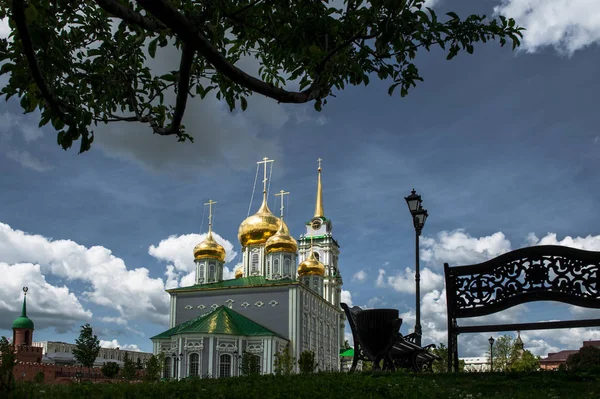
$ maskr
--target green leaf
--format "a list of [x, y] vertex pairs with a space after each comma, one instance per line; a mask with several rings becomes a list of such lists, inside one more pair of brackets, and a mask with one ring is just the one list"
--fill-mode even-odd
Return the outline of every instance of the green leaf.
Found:
[[159, 39], [160, 38], [156, 38], [150, 42], [148, 46], [148, 54], [153, 58], [155, 58], [156, 50], [157, 50], [157, 46]]
[[35, 7], [30, 3], [25, 10], [25, 15], [27, 24], [31, 24], [35, 22], [38, 19], [39, 13]]
[[459, 16], [454, 12], [449, 12], [445, 14], [449, 16], [454, 20], [458, 20], [459, 18]]
[[319, 54], [321, 53], [321, 49], [317, 46], [313, 45], [309, 47], [309, 51], [313, 54]]
[[245, 97], [241, 97], [240, 100], [241, 107], [242, 111], [244, 111], [246, 110], [248, 105], [247, 101]]

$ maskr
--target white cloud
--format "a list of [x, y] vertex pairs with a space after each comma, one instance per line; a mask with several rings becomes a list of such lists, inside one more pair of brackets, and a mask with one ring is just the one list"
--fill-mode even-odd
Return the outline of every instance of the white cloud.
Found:
[[[157, 246], [151, 245], [148, 250], [149, 254], [157, 259], [169, 262], [173, 264], [176, 270], [190, 272], [195, 270], [195, 266], [193, 254], [193, 249], [196, 245], [204, 240], [207, 234], [197, 234], [194, 233], [176, 236], [171, 236], [161, 241]], [[213, 231], [213, 238], [225, 249], [226, 253], [225, 263], [229, 263], [238, 255], [234, 248], [234, 244], [219, 235]]]
[[361, 270], [357, 272], [353, 275], [352, 281], [364, 282], [365, 281], [367, 276], [365, 272], [363, 270]]
[[352, 298], [352, 294], [347, 290], [342, 290], [341, 293], [341, 302], [347, 303], [346, 304], [350, 307], [354, 306], [353, 305]]
[[86, 299], [95, 304], [117, 311], [117, 315], [128, 320], [139, 319], [165, 324], [168, 319], [168, 296], [164, 291], [164, 282], [159, 278], [150, 278], [148, 268], [128, 269], [123, 260], [113, 255], [109, 249], [99, 246], [87, 248], [70, 240], [55, 240], [13, 229], [7, 225], [0, 222], [0, 260], [9, 264], [24, 263], [40, 263], [41, 273], [72, 281], [85, 282], [88, 290], [80, 294]]
[[600, 251], [600, 235], [595, 236], [589, 235], [585, 237], [576, 237], [566, 236], [560, 241], [555, 233], [549, 233], [539, 240], [536, 235], [530, 232], [526, 240], [529, 245], [556, 245], [572, 247], [574, 248], [592, 251]]
[[10, 30], [8, 18], [2, 18], [4, 19], [0, 19], [0, 38], [7, 38], [10, 33]]
[[511, 243], [502, 232], [497, 232], [489, 236], [481, 237], [473, 237], [461, 229], [449, 232], [443, 231], [436, 237], [426, 237], [421, 240], [421, 250], [420, 252], [421, 260], [426, 262], [435, 268], [442, 268], [444, 263], [446, 262], [453, 266], [483, 262], [484, 261], [500, 255], [511, 250]]
[[33, 170], [37, 172], [44, 172], [52, 169], [51, 165], [45, 163], [34, 156], [29, 152], [25, 150], [20, 151], [18, 150], [11, 150], [6, 153], [7, 158], [15, 161], [25, 168]]
[[[59, 332], [66, 332], [82, 321], [89, 321], [92, 317], [92, 312], [84, 308], [74, 293], [65, 286], [60, 287], [48, 283], [38, 264], [24, 263], [7, 264], [1, 261], [4, 256], [0, 255], [0, 275], [5, 277], [0, 280], [0, 320], [11, 321], [20, 314], [23, 299], [22, 288], [26, 285], [29, 289], [28, 293], [27, 308], [28, 315], [34, 322], [37, 330], [51, 326]], [[5, 254], [1, 250], [0, 254]]]
[[543, 47], [551, 46], [561, 53], [570, 54], [600, 41], [600, 2], [587, 0], [502, 0], [502, 4], [493, 8], [495, 13], [514, 18], [520, 26], [525, 27], [522, 48], [528, 52], [534, 52]]
[[141, 349], [137, 346], [139, 345], [132, 344], [126, 345], [122, 345], [115, 339], [109, 341], [107, 340], [100, 340], [100, 346], [103, 348], [118, 348], [121, 350], [125, 350], [132, 351], [141, 352]]
[[[415, 271], [410, 268], [405, 268], [405, 271], [392, 276], [388, 276], [384, 283], [383, 276], [385, 275], [385, 271], [381, 270], [378, 279], [377, 283], [379, 287], [389, 286], [398, 292], [413, 294], [416, 292], [415, 279]], [[442, 287], [444, 283], [443, 275], [432, 272], [428, 267], [420, 271], [420, 287], [422, 292], [427, 292]]]
[[384, 269], [379, 269], [378, 272], [378, 276], [376, 282], [376, 286], [381, 288], [385, 287], [385, 282], [384, 277], [385, 273], [386, 273]]

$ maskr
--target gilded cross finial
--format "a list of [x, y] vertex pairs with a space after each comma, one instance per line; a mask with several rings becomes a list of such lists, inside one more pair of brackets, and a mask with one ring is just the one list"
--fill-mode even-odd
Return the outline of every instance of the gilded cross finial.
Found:
[[279, 196], [281, 197], [280, 216], [282, 220], [284, 217], [284, 196], [290, 194], [290, 192], [286, 192], [282, 189], [279, 193], [275, 194], [275, 196]]
[[28, 287], [23, 287], [24, 296], [25, 295], [26, 295], [28, 291]]
[[212, 205], [216, 204], [218, 202], [216, 202], [211, 199], [210, 198], [208, 202], [204, 204], [205, 206], [208, 205], [209, 207], [209, 214], [208, 218], [209, 222], [209, 232], [213, 231], [212, 230]]
[[274, 160], [271, 160], [266, 157], [264, 157], [262, 161], [257, 162], [257, 164], [264, 164], [264, 169], [263, 188], [263, 194], [265, 194], [266, 196], [267, 188], [267, 164], [270, 163], [274, 162]]
[[321, 168], [321, 163], [322, 159], [320, 158], [318, 158], [318, 169], [320, 172]]

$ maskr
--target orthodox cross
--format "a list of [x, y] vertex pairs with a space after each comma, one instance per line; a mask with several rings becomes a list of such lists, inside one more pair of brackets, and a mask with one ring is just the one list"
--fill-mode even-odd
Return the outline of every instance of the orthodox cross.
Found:
[[208, 205], [209, 207], [209, 214], [208, 218], [209, 222], [209, 231], [213, 230], [212, 229], [212, 205], [218, 203], [212, 200], [210, 198], [208, 202], [204, 204], [205, 206]]
[[270, 163], [274, 162], [274, 160], [270, 160], [266, 157], [264, 157], [262, 161], [257, 162], [257, 164], [264, 164], [264, 170], [263, 189], [263, 193], [266, 193], [267, 189], [267, 164]]
[[320, 158], [318, 158], [318, 170], [321, 170], [321, 163], [322, 159]]
[[281, 198], [281, 205], [280, 210], [281, 214], [280, 216], [283, 220], [284, 214], [284, 196], [290, 194], [290, 192], [286, 192], [283, 190], [279, 190], [281, 191], [277, 194], [274, 195], [276, 196], [280, 196]]

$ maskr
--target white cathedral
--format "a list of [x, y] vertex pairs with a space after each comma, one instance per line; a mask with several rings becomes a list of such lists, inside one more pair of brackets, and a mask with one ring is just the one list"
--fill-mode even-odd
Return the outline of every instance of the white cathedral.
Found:
[[208, 235], [193, 250], [196, 267], [196, 285], [166, 290], [170, 295], [169, 330], [152, 337], [154, 354], [163, 354], [165, 358], [163, 377], [180, 379], [192, 376], [217, 378], [240, 375], [241, 358], [245, 352], [258, 357], [261, 374], [274, 373], [275, 354], [287, 348], [296, 360], [303, 351], [313, 351], [319, 370], [340, 370], [339, 352], [344, 340], [344, 316], [340, 306], [342, 278], [338, 268], [339, 246], [333, 237], [331, 221], [324, 216], [323, 207], [320, 158], [319, 162], [315, 214], [306, 224], [306, 233], [295, 241], [283, 219], [283, 196], [288, 193], [281, 191], [281, 214], [278, 218], [269, 209], [267, 202], [267, 166], [274, 161], [265, 158], [257, 164], [264, 166], [263, 192], [262, 204], [257, 212], [244, 220], [239, 227], [238, 238], [242, 247], [243, 263], [235, 272], [235, 279], [223, 280], [225, 250], [212, 236], [212, 201], [208, 201], [209, 209]]

